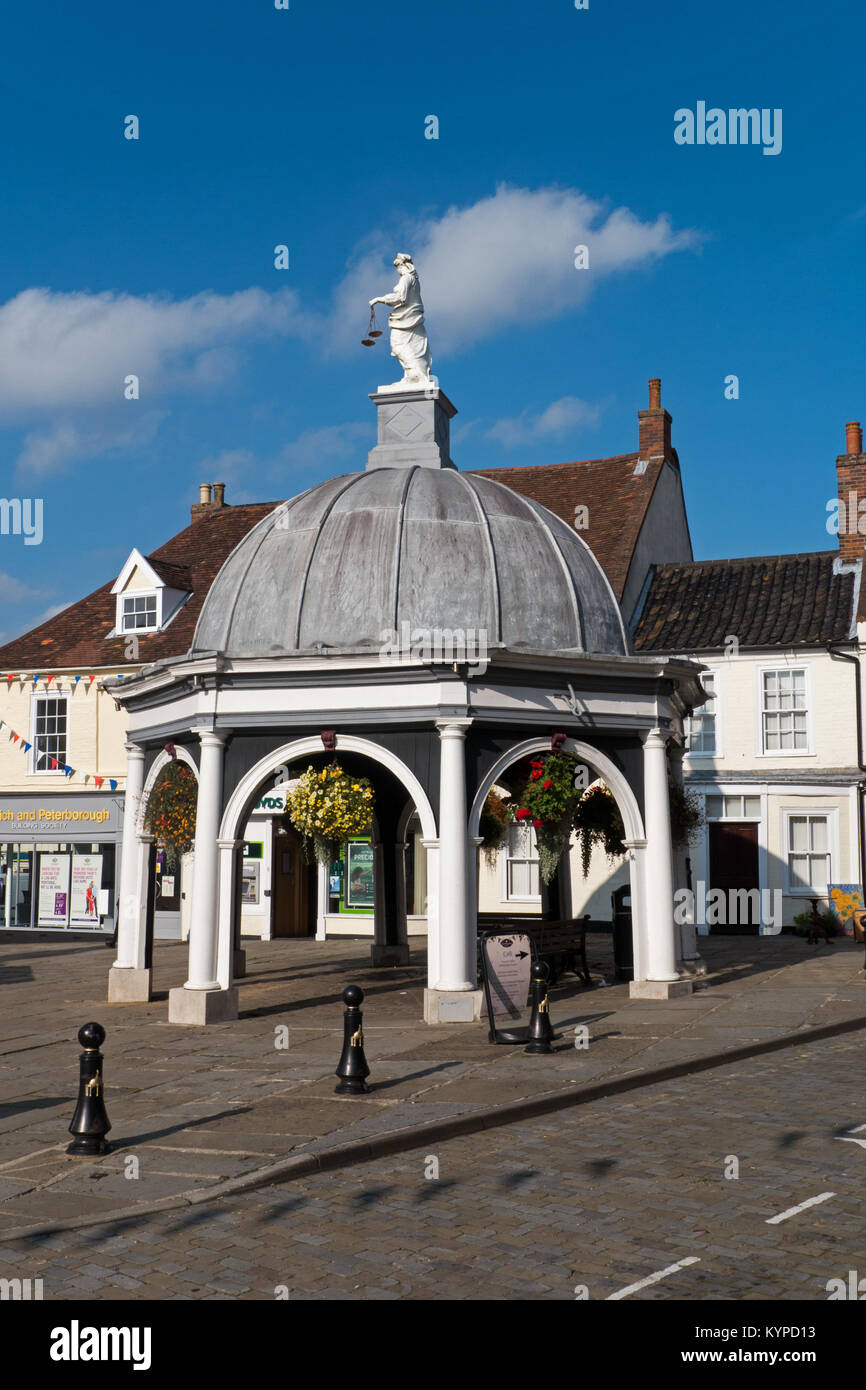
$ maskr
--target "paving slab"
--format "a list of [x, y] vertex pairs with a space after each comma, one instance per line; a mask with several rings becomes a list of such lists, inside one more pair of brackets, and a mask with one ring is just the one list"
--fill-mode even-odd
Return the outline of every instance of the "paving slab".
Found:
[[[156, 997], [147, 1004], [108, 1006], [103, 1002], [111, 957], [101, 944], [0, 942], [0, 975], [8, 1020], [0, 1029], [0, 1234], [31, 1221], [100, 1215], [184, 1191], [197, 1194], [287, 1157], [326, 1153], [336, 1145], [370, 1141], [453, 1119], [473, 1119], [518, 1101], [533, 1101], [569, 1089], [618, 1083], [659, 1067], [690, 1063], [748, 1043], [770, 1042], [807, 1029], [866, 1017], [866, 990], [861, 947], [847, 941], [817, 954], [799, 938], [705, 938], [699, 943], [709, 969], [691, 996], [657, 1003], [629, 999], [627, 985], [614, 982], [609, 936], [591, 937], [590, 958], [607, 987], [588, 989], [568, 974], [551, 991], [551, 1018], [561, 1037], [550, 1057], [527, 1057], [522, 1048], [490, 1046], [486, 1024], [426, 1026], [423, 1021], [424, 955], [414, 949], [409, 968], [373, 970], [365, 942], [245, 941], [249, 975], [240, 982], [240, 1019], [208, 1028], [182, 1028], [167, 1021], [167, 994], [186, 977], [186, 946], [173, 942], [155, 946]], [[106, 1160], [71, 1158], [65, 1152], [77, 1083], [77, 1029], [91, 1017], [106, 1026], [105, 1081], [114, 1153]], [[336, 1098], [334, 1072], [342, 1041], [342, 987], [351, 981], [365, 988], [365, 1046], [371, 1069], [369, 1095]], [[132, 1152], [141, 1159], [144, 1177], [134, 1183], [122, 1178], [124, 1158]], [[588, 1049], [573, 1047], [576, 1027], [588, 1029]], [[289, 1048], [274, 1047], [281, 1027], [288, 1027]], [[625, 1115], [635, 1103], [628, 1092], [617, 1100]]]

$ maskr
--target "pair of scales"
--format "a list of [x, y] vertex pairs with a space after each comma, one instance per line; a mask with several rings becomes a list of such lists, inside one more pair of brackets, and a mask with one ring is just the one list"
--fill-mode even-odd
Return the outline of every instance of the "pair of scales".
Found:
[[378, 339], [382, 337], [382, 331], [375, 328], [375, 308], [371, 308], [370, 321], [367, 336], [362, 339], [362, 345], [366, 347], [375, 346]]

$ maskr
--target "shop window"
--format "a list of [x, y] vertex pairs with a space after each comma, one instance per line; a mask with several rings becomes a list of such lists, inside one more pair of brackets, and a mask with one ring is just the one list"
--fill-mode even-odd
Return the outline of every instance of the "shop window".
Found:
[[690, 756], [707, 757], [716, 755], [719, 751], [717, 722], [718, 714], [718, 704], [717, 674], [713, 672], [704, 672], [701, 677], [701, 683], [708, 697], [705, 703], [698, 707], [688, 722], [687, 751]]
[[[63, 769], [67, 762], [67, 736], [68, 700], [66, 696], [41, 696], [33, 699], [33, 727], [31, 757], [31, 773], [49, 773], [58, 772], [63, 776]], [[52, 757], [60, 766], [55, 768], [52, 762]]]
[[785, 669], [762, 672], [762, 750], [765, 754], [789, 751], [808, 751], [809, 743], [805, 669]]
[[789, 815], [787, 825], [787, 847], [788, 889], [794, 893], [813, 893], [825, 895], [831, 878], [830, 829], [827, 815]]
[[158, 626], [158, 601], [156, 592], [146, 592], [122, 597], [121, 603], [121, 630], [125, 632], [142, 631], [154, 631]]
[[540, 880], [538, 854], [534, 830], [524, 825], [514, 824], [509, 826], [505, 850], [505, 900], [532, 900], [540, 898]]

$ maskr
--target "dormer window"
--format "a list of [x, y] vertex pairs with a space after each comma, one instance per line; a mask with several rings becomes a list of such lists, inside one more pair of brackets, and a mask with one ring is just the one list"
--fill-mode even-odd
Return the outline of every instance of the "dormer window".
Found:
[[109, 639], [129, 634], [145, 634], [161, 632], [171, 621], [188, 599], [192, 590], [192, 580], [188, 566], [147, 557], [135, 548], [131, 553], [112, 588], [116, 601], [116, 613], [114, 629], [106, 635]]
[[121, 602], [121, 627], [123, 632], [146, 631], [154, 631], [159, 627], [158, 612], [158, 597], [155, 593], [139, 593], [123, 596]]

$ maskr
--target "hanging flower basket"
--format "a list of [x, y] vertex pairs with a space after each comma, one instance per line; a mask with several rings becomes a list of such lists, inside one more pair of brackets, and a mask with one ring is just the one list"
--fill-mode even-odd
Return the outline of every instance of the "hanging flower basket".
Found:
[[493, 863], [507, 836], [509, 821], [508, 803], [492, 789], [488, 794], [480, 817], [479, 830], [482, 840], [481, 848], [489, 864]]
[[625, 834], [622, 818], [616, 800], [604, 783], [599, 781], [591, 785], [582, 795], [575, 809], [573, 823], [580, 842], [582, 871], [585, 878], [588, 874], [594, 845], [602, 847], [609, 859], [613, 860], [627, 852], [623, 842]]
[[687, 847], [695, 841], [706, 822], [701, 801], [697, 794], [676, 784], [671, 784], [669, 789], [670, 805], [671, 837], [674, 847]]
[[578, 760], [571, 754], [550, 754], [545, 757], [531, 760], [529, 775], [523, 787], [516, 795], [509, 808], [510, 817], [517, 823], [531, 826], [535, 832], [539, 855], [539, 868], [545, 885], [553, 879], [562, 856], [566, 853], [569, 845], [574, 811], [579, 797], [575, 782]]
[[170, 861], [176, 862], [180, 856], [192, 848], [195, 836], [198, 783], [192, 770], [179, 760], [173, 760], [164, 767], [149, 795], [144, 814], [144, 826], [148, 833], [152, 834], [158, 847], [165, 851]]
[[309, 861], [315, 859], [328, 865], [338, 858], [342, 843], [348, 838], [368, 833], [372, 824], [374, 804], [373, 787], [368, 779], [347, 774], [337, 763], [319, 771], [310, 765], [286, 797], [286, 814], [294, 829], [303, 837], [305, 852]]

